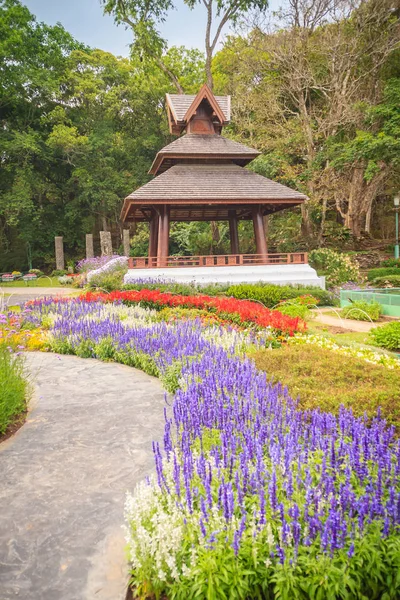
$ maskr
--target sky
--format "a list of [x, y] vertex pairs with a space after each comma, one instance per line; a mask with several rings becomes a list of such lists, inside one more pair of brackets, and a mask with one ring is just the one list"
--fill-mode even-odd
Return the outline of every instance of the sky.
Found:
[[[92, 47], [96, 47], [120, 56], [129, 56], [129, 44], [132, 38], [131, 33], [122, 26], [115, 25], [112, 17], [103, 15], [103, 11], [99, 0], [21, 0], [38, 19], [50, 25], [60, 22], [69, 33], [78, 40]], [[167, 39], [169, 46], [178, 46], [183, 45], [189, 48], [198, 48], [204, 51], [205, 11], [203, 6], [199, 5], [192, 11], [184, 4], [183, 0], [175, 0], [176, 10], [171, 12], [167, 20], [160, 28], [163, 37]], [[270, 5], [275, 6], [279, 0], [271, 0]], [[229, 34], [229, 29], [225, 28], [224, 32]]]

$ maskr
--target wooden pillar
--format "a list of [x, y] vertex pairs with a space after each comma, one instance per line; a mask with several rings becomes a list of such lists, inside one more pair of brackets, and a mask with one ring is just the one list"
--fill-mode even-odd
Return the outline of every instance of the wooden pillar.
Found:
[[255, 236], [256, 246], [256, 254], [266, 256], [268, 252], [267, 248], [262, 210], [262, 205], [257, 205], [259, 206], [254, 207], [252, 212], [253, 216], [253, 224]]
[[111, 232], [107, 231], [100, 231], [100, 235], [101, 255], [103, 256], [107, 255], [111, 256], [112, 254], [112, 247]]
[[130, 233], [129, 229], [124, 229], [123, 232], [123, 251], [125, 256], [129, 257], [130, 255]]
[[65, 268], [64, 254], [63, 243], [63, 237], [61, 236], [56, 236], [55, 239], [55, 247], [56, 269], [59, 270], [64, 270]]
[[86, 234], [86, 257], [87, 259], [95, 257], [94, 256], [94, 252], [93, 235], [91, 234]]
[[158, 260], [157, 262], [159, 267], [166, 266], [166, 258], [168, 257], [169, 247], [169, 230], [170, 226], [169, 217], [169, 208], [166, 204], [160, 207], [159, 225], [158, 248], [157, 254]]
[[238, 222], [236, 214], [236, 210], [228, 210], [229, 226], [230, 240], [231, 254], [239, 254], [239, 245], [238, 226]]
[[[157, 258], [158, 247], [159, 225], [159, 216], [157, 212], [154, 212], [151, 218], [149, 226], [149, 250], [148, 254], [149, 258]], [[155, 264], [156, 261], [149, 261], [150, 264]]]

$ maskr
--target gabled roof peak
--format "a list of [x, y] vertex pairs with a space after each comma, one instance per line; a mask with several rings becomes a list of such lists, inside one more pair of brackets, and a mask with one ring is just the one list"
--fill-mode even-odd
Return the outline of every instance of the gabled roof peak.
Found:
[[210, 121], [213, 125], [213, 132], [219, 133], [222, 127], [228, 124], [230, 120], [230, 96], [215, 96], [206, 83], [204, 84], [196, 95], [176, 94], [166, 94], [166, 100], [168, 117], [170, 132], [177, 135], [181, 134], [193, 120], [199, 117], [199, 111], [204, 111], [204, 106], [206, 105]]

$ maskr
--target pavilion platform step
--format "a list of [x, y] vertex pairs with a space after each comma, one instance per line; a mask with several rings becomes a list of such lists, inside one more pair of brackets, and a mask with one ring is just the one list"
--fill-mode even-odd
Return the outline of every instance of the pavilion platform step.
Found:
[[148, 268], [141, 269], [137, 268], [129, 270], [124, 279], [124, 283], [130, 283], [136, 280], [158, 279], [185, 283], [207, 284], [212, 283], [233, 283], [231, 284], [266, 282], [281, 285], [301, 285], [314, 286], [325, 289], [325, 278], [318, 276], [315, 270], [309, 264], [290, 264], [286, 265], [256, 265], [208, 267]]

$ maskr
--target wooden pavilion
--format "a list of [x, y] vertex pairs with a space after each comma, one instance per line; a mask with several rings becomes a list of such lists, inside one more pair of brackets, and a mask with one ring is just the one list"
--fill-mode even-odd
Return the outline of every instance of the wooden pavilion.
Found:
[[[213, 266], [257, 264], [307, 263], [306, 253], [284, 254], [268, 254], [263, 216], [303, 203], [306, 199], [305, 195], [244, 168], [259, 155], [259, 151], [221, 136], [222, 128], [230, 123], [230, 96], [215, 96], [205, 84], [196, 95], [179, 95], [167, 94], [166, 101], [170, 133], [181, 136], [159, 151], [149, 171], [155, 178], [126, 197], [122, 209], [121, 218], [123, 222], [150, 222], [149, 257], [130, 259], [130, 268], [192, 266]], [[226, 256], [169, 257], [169, 238], [170, 224], [174, 221], [229, 221], [231, 254]], [[241, 255], [237, 225], [240, 220], [253, 220], [257, 255]]]

